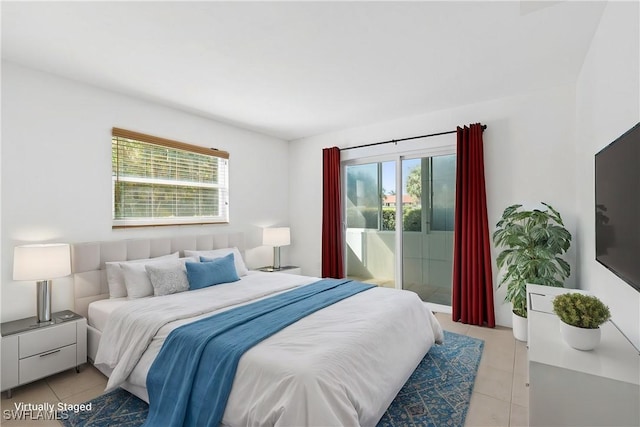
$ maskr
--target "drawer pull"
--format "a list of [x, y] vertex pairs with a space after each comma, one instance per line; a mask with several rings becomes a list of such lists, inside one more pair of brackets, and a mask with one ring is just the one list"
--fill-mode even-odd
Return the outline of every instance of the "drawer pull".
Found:
[[58, 350], [56, 350], [46, 353], [40, 355], [39, 357], [43, 357], [57, 353], [61, 351], [59, 348]]

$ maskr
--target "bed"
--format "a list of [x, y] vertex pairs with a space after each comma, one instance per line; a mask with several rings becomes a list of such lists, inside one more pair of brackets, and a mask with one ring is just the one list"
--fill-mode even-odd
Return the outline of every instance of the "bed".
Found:
[[[442, 329], [433, 315], [414, 293], [384, 288], [374, 288], [349, 297], [305, 317], [251, 348], [240, 359], [221, 424], [226, 425], [375, 425], [407, 379], [432, 345], [442, 339]], [[108, 389], [122, 387], [148, 402], [150, 397], [145, 383], [150, 369], [168, 335], [178, 327], [221, 312], [318, 283], [318, 278], [278, 273], [245, 272], [238, 281], [164, 296], [134, 299], [110, 298], [105, 268], [107, 262], [160, 257], [178, 252], [181, 257], [187, 249], [202, 251], [234, 247], [243, 253], [244, 239], [241, 232], [165, 239], [145, 239], [72, 245], [72, 264], [76, 293], [76, 311], [88, 318], [88, 353], [91, 360], [99, 359], [96, 367], [109, 377]], [[144, 330], [141, 320], [130, 321], [132, 313], [141, 318], [157, 318], [146, 333], [139, 334], [138, 328]]]

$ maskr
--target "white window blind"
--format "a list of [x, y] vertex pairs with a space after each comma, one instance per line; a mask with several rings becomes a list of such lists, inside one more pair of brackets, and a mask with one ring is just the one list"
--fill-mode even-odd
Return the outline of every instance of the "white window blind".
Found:
[[112, 135], [113, 228], [166, 225], [215, 223], [225, 223], [229, 222], [228, 211], [228, 152], [187, 144], [116, 128], [113, 128]]

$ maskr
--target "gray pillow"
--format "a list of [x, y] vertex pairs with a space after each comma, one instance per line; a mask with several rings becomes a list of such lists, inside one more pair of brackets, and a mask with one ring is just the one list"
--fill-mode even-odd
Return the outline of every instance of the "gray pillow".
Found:
[[154, 296], [162, 296], [189, 290], [189, 286], [184, 263], [179, 261], [170, 266], [165, 264], [161, 266], [147, 265], [145, 267], [152, 285]]

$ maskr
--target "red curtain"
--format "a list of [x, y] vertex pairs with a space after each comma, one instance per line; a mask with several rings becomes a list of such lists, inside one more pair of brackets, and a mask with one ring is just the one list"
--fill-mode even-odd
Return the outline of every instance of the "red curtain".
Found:
[[323, 211], [322, 234], [322, 277], [339, 278], [344, 278], [343, 263], [343, 252], [341, 210], [341, 201], [340, 190], [341, 186], [340, 173], [340, 150], [336, 147], [323, 149]]
[[483, 152], [483, 130], [481, 124], [473, 124], [469, 127], [457, 128], [456, 203], [455, 208], [453, 289], [452, 296], [452, 319], [466, 324], [495, 326], [495, 317], [493, 301], [493, 288], [486, 199]]

